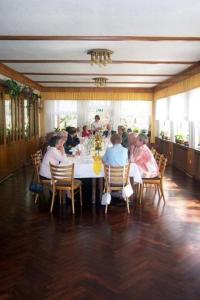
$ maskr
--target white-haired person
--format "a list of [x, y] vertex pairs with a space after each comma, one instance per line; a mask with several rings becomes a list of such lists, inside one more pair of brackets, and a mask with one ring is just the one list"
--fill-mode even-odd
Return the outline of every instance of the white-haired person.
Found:
[[56, 135], [51, 138], [49, 142], [49, 146], [46, 152], [42, 161], [39, 174], [41, 179], [51, 179], [50, 165], [48, 164], [50, 163], [57, 166], [61, 163], [67, 163], [69, 162], [67, 158], [63, 144], [65, 143], [65, 139], [61, 138], [63, 137], [61, 136]]
[[148, 137], [144, 134], [139, 134], [136, 139], [135, 146], [133, 151], [130, 156], [130, 162], [135, 163], [138, 167], [142, 178], [152, 178], [158, 176], [159, 172], [157, 164], [153, 155], [151, 151], [148, 147], [147, 145], [148, 141]]
[[112, 147], [108, 147], [102, 159], [103, 161], [106, 165], [115, 166], [123, 166], [127, 164], [128, 162], [128, 149], [124, 148], [121, 144], [122, 140], [121, 136], [118, 134], [113, 134], [111, 137], [111, 142], [113, 145]]

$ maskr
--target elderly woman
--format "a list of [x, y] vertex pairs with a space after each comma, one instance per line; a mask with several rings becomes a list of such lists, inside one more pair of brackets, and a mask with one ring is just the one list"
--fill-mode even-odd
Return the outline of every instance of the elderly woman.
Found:
[[111, 143], [114, 145], [111, 147], [107, 148], [105, 153], [102, 159], [105, 164], [112, 166], [123, 166], [127, 164], [128, 162], [128, 150], [121, 145], [122, 139], [120, 135], [118, 134], [113, 134], [111, 137]]
[[136, 163], [143, 178], [150, 178], [158, 176], [159, 172], [157, 164], [151, 151], [147, 146], [148, 141], [148, 137], [144, 134], [138, 134], [134, 149], [130, 157], [130, 162]]
[[50, 139], [49, 144], [49, 146], [46, 153], [45, 154], [41, 164], [40, 171], [40, 175], [41, 179], [49, 179], [51, 178], [50, 167], [49, 163], [51, 163], [54, 165], [58, 165], [61, 163], [67, 163], [68, 161], [67, 157], [66, 156], [63, 144], [64, 144], [65, 140], [60, 136], [54, 136]]
[[131, 157], [134, 151], [136, 146], [137, 138], [138, 134], [133, 132], [134, 133], [130, 133], [128, 136], [128, 143], [129, 157]]

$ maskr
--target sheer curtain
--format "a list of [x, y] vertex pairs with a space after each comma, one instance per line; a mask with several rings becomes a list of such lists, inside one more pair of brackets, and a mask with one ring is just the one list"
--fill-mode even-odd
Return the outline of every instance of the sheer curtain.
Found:
[[117, 130], [118, 125], [124, 125], [131, 128], [138, 127], [141, 129], [148, 129], [150, 123], [151, 111], [151, 101], [131, 101], [122, 100], [124, 101], [96, 100], [97, 101], [91, 100], [48, 100], [44, 102], [44, 121], [45, 133], [53, 130], [58, 127], [62, 129], [69, 125], [82, 127], [84, 125], [88, 125], [89, 127], [94, 120], [94, 116], [98, 114], [104, 126], [109, 123], [111, 124], [113, 129]]

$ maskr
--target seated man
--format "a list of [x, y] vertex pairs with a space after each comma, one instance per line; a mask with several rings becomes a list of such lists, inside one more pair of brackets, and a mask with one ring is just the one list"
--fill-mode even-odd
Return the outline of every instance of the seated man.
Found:
[[122, 139], [122, 146], [126, 148], [128, 148], [129, 143], [128, 140], [128, 133], [126, 131], [124, 126], [119, 125], [118, 128], [118, 134], [121, 135]]
[[151, 151], [147, 146], [148, 141], [148, 137], [144, 134], [139, 134], [137, 138], [136, 142], [130, 157], [130, 162], [135, 163], [138, 167], [142, 178], [150, 178], [158, 176], [159, 172], [157, 164], [153, 155]]
[[107, 124], [106, 129], [107, 130], [103, 131], [103, 136], [107, 138], [111, 136], [113, 134], [117, 132], [113, 130], [112, 129], [112, 128], [110, 124]]
[[70, 127], [68, 130], [68, 136], [67, 140], [64, 145], [65, 151], [67, 154], [71, 154], [71, 149], [79, 144], [80, 144], [80, 140], [77, 136], [77, 132], [75, 127]]
[[115, 166], [123, 166], [127, 164], [128, 162], [128, 150], [121, 145], [122, 139], [120, 135], [118, 134], [113, 134], [111, 137], [111, 143], [114, 145], [111, 147], [106, 149], [106, 151], [102, 159], [103, 161], [106, 165]]

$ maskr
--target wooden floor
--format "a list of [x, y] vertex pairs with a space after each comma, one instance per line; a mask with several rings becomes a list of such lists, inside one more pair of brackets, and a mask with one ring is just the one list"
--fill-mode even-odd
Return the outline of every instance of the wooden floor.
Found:
[[155, 198], [154, 202], [148, 194], [142, 206], [134, 205], [129, 216], [125, 207], [118, 205], [112, 205], [106, 218], [100, 206], [86, 206], [81, 212], [77, 202], [77, 214], [73, 218], [69, 205], [63, 209], [55, 208], [54, 216], [49, 214], [49, 201], [44, 199], [35, 205], [28, 189], [31, 174], [28, 168], [18, 172], [12, 177], [0, 185], [0, 299], [38, 299], [75, 299], [94, 300], [98, 299], [141, 300], [145, 299], [156, 300], [200, 300], [200, 185], [194, 182], [177, 171], [168, 170], [165, 182], [165, 189], [167, 201], [165, 206]]

